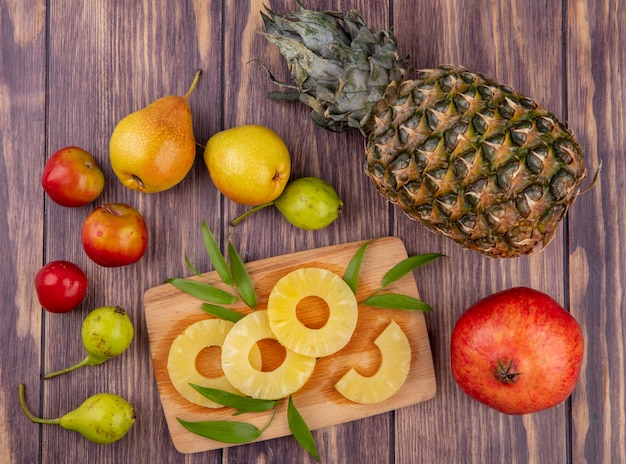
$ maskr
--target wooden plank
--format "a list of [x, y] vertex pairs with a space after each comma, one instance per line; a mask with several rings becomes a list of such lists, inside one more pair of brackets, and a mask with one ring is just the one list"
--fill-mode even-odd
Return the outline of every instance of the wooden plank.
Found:
[[[186, 272], [184, 253], [199, 256], [202, 248], [200, 224], [204, 218], [213, 226], [219, 225], [218, 201], [202, 162], [201, 150], [195, 166], [182, 183], [168, 191], [150, 195], [128, 190], [116, 179], [109, 162], [108, 140], [117, 122], [126, 115], [165, 95], [185, 93], [198, 67], [205, 72], [189, 100], [194, 118], [194, 130], [198, 140], [206, 140], [210, 131], [219, 123], [220, 113], [212, 110], [220, 105], [221, 7], [219, 2], [170, 3], [158, 1], [89, 3], [69, 1], [50, 5], [49, 111], [48, 145], [50, 152], [72, 143], [91, 151], [105, 173], [106, 183], [102, 196], [92, 205], [70, 210], [47, 202], [47, 224], [46, 260], [67, 258], [83, 267], [91, 281], [85, 302], [78, 311], [46, 320], [45, 353], [45, 370], [49, 371], [76, 361], [83, 355], [80, 331], [83, 318], [94, 307], [111, 304], [121, 305], [127, 310], [136, 327], [135, 340], [125, 354], [96, 367], [87, 368], [46, 382], [43, 397], [46, 415], [53, 416], [76, 407], [87, 397], [99, 391], [110, 391], [126, 397], [138, 412], [138, 420], [126, 438], [110, 446], [92, 446], [80, 436], [59, 428], [48, 427], [44, 432], [45, 462], [123, 462], [127, 459], [137, 462], [182, 462], [186, 459], [162, 436], [167, 427], [160, 407], [150, 361], [148, 341], [142, 307], [143, 290], [163, 282], [166, 277]], [[149, 229], [149, 249], [139, 263], [122, 268], [102, 268], [91, 262], [83, 252], [79, 238], [82, 221], [95, 206], [107, 202], [125, 202], [136, 208], [144, 215]], [[203, 462], [221, 461], [221, 452], [206, 454]]]
[[0, 5], [0, 152], [0, 201], [3, 205], [0, 226], [2, 249], [0, 293], [2, 299], [1, 310], [0, 339], [2, 343], [2, 358], [0, 362], [0, 454], [5, 462], [39, 462], [41, 439], [36, 425], [31, 423], [21, 411], [18, 400], [18, 383], [25, 383], [27, 405], [36, 416], [42, 413], [39, 385], [41, 354], [39, 349], [41, 337], [42, 312], [33, 289], [34, 276], [42, 264], [43, 217], [42, 192], [39, 176], [45, 159], [45, 75], [46, 53], [45, 7], [42, 2], [30, 1], [18, 2], [1, 0]]
[[[391, 411], [431, 399], [435, 393], [435, 381], [428, 337], [423, 312], [386, 310], [360, 305], [357, 326], [349, 343], [337, 353], [319, 359], [312, 375], [303, 388], [294, 394], [294, 401], [311, 430], [327, 427]], [[173, 442], [180, 452], [189, 453], [227, 447], [224, 443], [200, 438], [184, 429], [178, 422], [177, 417], [189, 421], [222, 420], [231, 421], [233, 412], [229, 407], [212, 410], [188, 402], [176, 390], [168, 373], [168, 359], [172, 343], [189, 325], [209, 318], [200, 308], [202, 301], [178, 290], [168, 283], [149, 289], [145, 295], [144, 302], [153, 363], [162, 402]], [[371, 355], [373, 342], [392, 320], [405, 332], [411, 346], [411, 370], [401, 389], [386, 401], [362, 405], [346, 400], [333, 386], [352, 367], [374, 374], [379, 358]], [[320, 248], [246, 263], [257, 295], [257, 311], [266, 310], [268, 296], [279, 279], [290, 272], [303, 267], [321, 267], [342, 276], [349, 262], [364, 241]], [[388, 237], [374, 241], [368, 246], [359, 277], [359, 288], [355, 299], [360, 302], [378, 290], [383, 274], [408, 256], [400, 239]], [[260, 440], [291, 435], [287, 424], [285, 407], [281, 407], [272, 423], [261, 435]], [[388, 291], [419, 298], [414, 276], [407, 276], [389, 287]], [[246, 420], [261, 428], [271, 420], [273, 410], [246, 416]], [[215, 271], [202, 275], [202, 280], [232, 293], [232, 288], [222, 283]], [[244, 315], [251, 311], [240, 302], [232, 307]], [[276, 356], [276, 352], [267, 348], [262, 359]], [[316, 311], [314, 304], [309, 311]]]
[[626, 180], [626, 124], [621, 103], [626, 97], [626, 77], [623, 72], [626, 55], [623, 30], [626, 13], [621, 2], [611, 1], [599, 5], [578, 1], [567, 4], [567, 90], [569, 95], [568, 120], [587, 154], [587, 165], [591, 176], [602, 161], [602, 172], [596, 185], [578, 200], [579, 204], [570, 214], [569, 225], [570, 310], [581, 323], [587, 347], [583, 367], [585, 373], [573, 395], [572, 410], [572, 462], [626, 462], [626, 420], [625, 405], [626, 364], [624, 340], [626, 329], [624, 290], [626, 286], [626, 249], [624, 245], [624, 231], [626, 227], [626, 210], [623, 193]]
[[[519, 460], [533, 462], [561, 462], [567, 454], [567, 405], [525, 417], [509, 417], [496, 412], [468, 398], [455, 383], [450, 372], [449, 340], [455, 321], [465, 308], [484, 296], [509, 287], [524, 285], [546, 292], [560, 302], [564, 302], [563, 236], [562, 227], [553, 242], [540, 254], [530, 257], [496, 260], [462, 249], [449, 240], [426, 231], [424, 227], [410, 221], [399, 211], [395, 215], [395, 234], [403, 239], [411, 253], [441, 252], [449, 257], [416, 272], [418, 280], [429, 282], [421, 295], [436, 310], [427, 319], [432, 342], [439, 393], [434, 400], [397, 413], [396, 432], [403, 439], [396, 442], [396, 460], [403, 463], [438, 462], [444, 455], [449, 462], [502, 462]], [[541, 3], [473, 1], [456, 0], [431, 2], [394, 1], [394, 27], [402, 54], [409, 53], [416, 68], [432, 67], [444, 63], [460, 64], [472, 70], [484, 73], [538, 100], [550, 108], [560, 117], [564, 116], [563, 86], [558, 85], [564, 73], [562, 66], [562, 18], [559, 1]], [[488, 439], [477, 439], [478, 429]]]
[[[289, 225], [275, 209], [267, 208], [234, 228], [227, 228], [225, 233], [248, 261], [334, 244], [390, 235], [390, 222], [387, 205], [363, 173], [363, 139], [356, 130], [336, 135], [317, 126], [310, 120], [308, 109], [302, 104], [290, 102], [274, 102], [267, 99], [267, 93], [276, 89], [260, 66], [248, 62], [252, 59], [259, 59], [269, 67], [279, 80], [287, 81], [289, 77], [286, 65], [276, 49], [257, 33], [263, 29], [260, 14], [266, 1], [256, 0], [248, 2], [226, 2], [224, 22], [225, 43], [224, 129], [238, 124], [255, 123], [266, 125], [276, 131], [286, 142], [292, 156], [292, 178], [307, 176], [319, 177], [332, 184], [345, 204], [341, 217], [327, 228], [317, 231], [304, 231]], [[322, 450], [322, 462], [345, 462], [346, 456], [351, 460], [366, 462], [388, 462], [393, 454], [393, 432], [390, 414], [382, 414], [354, 424], [339, 425], [315, 431], [314, 435]], [[253, 462], [261, 456], [275, 456], [276, 462], [316, 462], [305, 452], [293, 443], [291, 437], [287, 437], [228, 449], [223, 452], [228, 462]], [[371, 2], [363, 0], [352, 0], [348, 2], [320, 1], [308, 7], [322, 10], [326, 9], [337, 10], [357, 8], [374, 18], [377, 26], [384, 27], [388, 22], [388, 2]], [[224, 199], [224, 224], [246, 209]], [[284, 13], [299, 8], [295, 2], [281, 0], [268, 2], [275, 12]], [[377, 437], [375, 450], [368, 446], [353, 447], [362, 441], [363, 436]]]

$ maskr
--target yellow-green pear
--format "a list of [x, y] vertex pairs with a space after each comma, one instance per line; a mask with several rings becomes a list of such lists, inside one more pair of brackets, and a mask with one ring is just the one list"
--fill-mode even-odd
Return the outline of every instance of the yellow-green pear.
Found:
[[88, 398], [77, 408], [58, 418], [52, 419], [42, 419], [32, 414], [26, 405], [25, 398], [25, 388], [24, 384], [19, 384], [19, 402], [24, 413], [33, 423], [59, 425], [68, 430], [76, 431], [92, 442], [99, 444], [109, 444], [123, 438], [136, 421], [136, 414], [133, 406], [120, 396], [112, 393], [99, 393]]
[[181, 182], [194, 164], [196, 153], [196, 144], [193, 132], [191, 111], [187, 99], [194, 89], [202, 72], [198, 69], [193, 82], [185, 96], [165, 96], [143, 108], [128, 115], [119, 122], [112, 133], [110, 141], [110, 160], [114, 173], [126, 187], [148, 193], [153, 193], [166, 190]]

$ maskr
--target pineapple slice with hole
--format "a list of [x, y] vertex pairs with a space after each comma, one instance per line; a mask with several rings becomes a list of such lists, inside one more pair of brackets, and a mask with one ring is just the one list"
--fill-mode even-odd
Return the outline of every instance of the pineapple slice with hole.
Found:
[[316, 362], [315, 358], [299, 354], [285, 347], [284, 352], [284, 358], [281, 364], [271, 371], [265, 371], [251, 363], [249, 353], [257, 346], [257, 342], [265, 340], [277, 340], [270, 327], [266, 310], [258, 310], [244, 317], [236, 323], [226, 337], [222, 346], [222, 368], [229, 381], [239, 390], [246, 395], [256, 398], [274, 400], [286, 397], [300, 389], [312, 375]]
[[[208, 319], [191, 324], [173, 341], [169, 351], [167, 368], [170, 379], [176, 390], [186, 399], [192, 403], [211, 408], [219, 408], [223, 406], [208, 399], [189, 385], [191, 383], [205, 387], [223, 390], [233, 393], [240, 394], [239, 390], [235, 389], [222, 372], [215, 376], [204, 375], [198, 368], [197, 362], [201, 352], [207, 348], [216, 347], [221, 347], [227, 334], [233, 326], [233, 322], [220, 319]], [[261, 364], [261, 354], [258, 347], [253, 347], [250, 352], [250, 364], [260, 368]]]
[[334, 385], [338, 392], [351, 401], [362, 404], [372, 404], [386, 400], [399, 390], [404, 383], [410, 370], [411, 360], [411, 348], [407, 336], [395, 321], [391, 321], [390, 323], [374, 342], [381, 352], [381, 365], [375, 374], [369, 377], [362, 376], [353, 367]]
[[[269, 296], [267, 306], [270, 327], [282, 345], [298, 353], [313, 357], [321, 357], [330, 355], [338, 351], [348, 343], [356, 327], [358, 315], [358, 305], [354, 294], [348, 285], [340, 276], [329, 270], [320, 268], [299, 268], [287, 274], [276, 283]], [[320, 306], [311, 302], [311, 297], [322, 299], [326, 306], [327, 319], [321, 327], [307, 326], [301, 319], [300, 310], [303, 305], [302, 312], [321, 313]]]

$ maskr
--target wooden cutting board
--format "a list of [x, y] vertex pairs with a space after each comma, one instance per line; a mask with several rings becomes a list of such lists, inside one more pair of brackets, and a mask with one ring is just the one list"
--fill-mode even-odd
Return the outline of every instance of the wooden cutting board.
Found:
[[[424, 312], [389, 310], [360, 306], [357, 327], [350, 342], [343, 349], [332, 355], [319, 360], [311, 377], [302, 389], [293, 395], [296, 406], [311, 430], [355, 420], [404, 407], [432, 398], [437, 390]], [[176, 419], [178, 417], [188, 421], [221, 420], [245, 421], [261, 428], [267, 423], [271, 413], [248, 413], [232, 417], [233, 410], [228, 408], [212, 409], [197, 406], [184, 399], [173, 387], [167, 371], [167, 361], [171, 343], [190, 324], [212, 317], [200, 310], [202, 302], [178, 290], [169, 283], [146, 290], [144, 297], [144, 307], [155, 375], [167, 423], [176, 449], [182, 453], [192, 453], [226, 447], [230, 445], [195, 435], [183, 428]], [[373, 342], [392, 319], [399, 324], [409, 339], [412, 352], [411, 370], [406, 381], [399, 391], [386, 401], [370, 405], [355, 404], [345, 398], [334, 389], [334, 384], [353, 366], [363, 375], [373, 375], [380, 360], [380, 354]], [[277, 281], [288, 272], [301, 267], [322, 267], [343, 276], [345, 268], [363, 242], [353, 242], [245, 263], [255, 287], [258, 302], [257, 310], [265, 310], [268, 295]], [[363, 300], [379, 288], [382, 276], [396, 264], [408, 256], [402, 240], [394, 237], [376, 239], [368, 246], [360, 273], [357, 301]], [[289, 435], [286, 413], [287, 403], [283, 401], [274, 420], [258, 440], [263, 440]], [[415, 279], [411, 273], [388, 287], [389, 291], [419, 297]], [[227, 290], [235, 291], [223, 284], [215, 271], [201, 275], [203, 280]], [[280, 356], [269, 347], [262, 349], [263, 363], [273, 364], [272, 357]], [[245, 315], [251, 310], [243, 304], [230, 306]], [[195, 275], [189, 279], [201, 279]], [[197, 363], [208, 361], [197, 359]]]

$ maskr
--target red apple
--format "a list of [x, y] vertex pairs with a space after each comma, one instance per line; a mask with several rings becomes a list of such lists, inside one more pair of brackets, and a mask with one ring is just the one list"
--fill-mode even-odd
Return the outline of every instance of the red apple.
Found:
[[81, 238], [83, 247], [87, 255], [96, 263], [105, 267], [116, 267], [128, 265], [137, 262], [143, 255], [147, 246], [148, 233], [145, 221], [141, 214], [131, 206], [121, 203], [115, 203], [101, 205], [88, 215], [82, 225]]
[[476, 400], [503, 413], [514, 415], [528, 414], [552, 407], [566, 400], [577, 384], [583, 356], [583, 336], [578, 323], [567, 311], [548, 295], [530, 288], [518, 287], [496, 293], [477, 302], [465, 311], [456, 322], [451, 338], [451, 367], [454, 378], [463, 391]]
[[35, 277], [35, 287], [40, 304], [45, 310], [55, 313], [63, 313], [68, 312], [78, 307], [85, 296], [88, 284], [88, 279], [85, 273], [76, 265], [70, 262], [61, 260], [57, 261], [53, 261], [43, 266], [37, 273]]
[[63, 206], [72, 207], [82, 206], [92, 202], [99, 196], [104, 187], [104, 176], [92, 156], [88, 152], [78, 147], [72, 146], [58, 150], [47, 162], [42, 173], [42, 186], [53, 201]]

